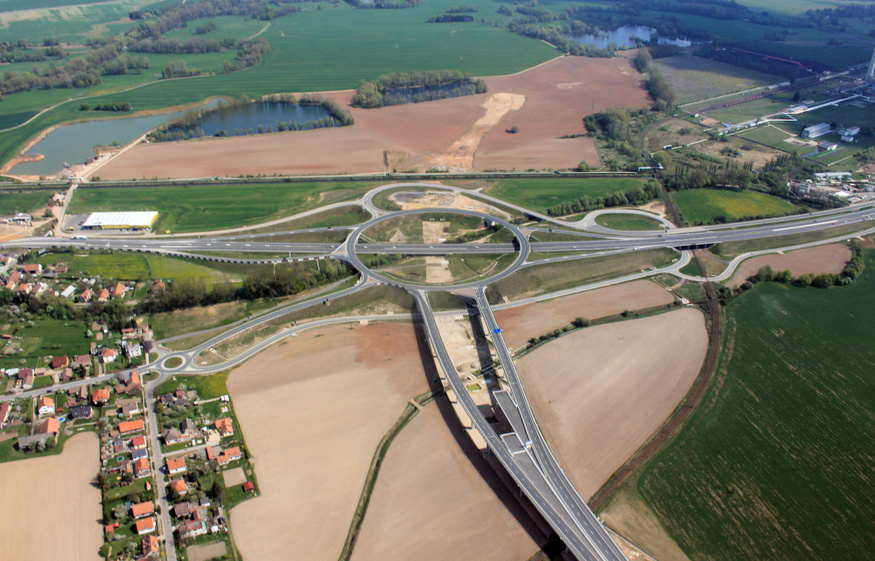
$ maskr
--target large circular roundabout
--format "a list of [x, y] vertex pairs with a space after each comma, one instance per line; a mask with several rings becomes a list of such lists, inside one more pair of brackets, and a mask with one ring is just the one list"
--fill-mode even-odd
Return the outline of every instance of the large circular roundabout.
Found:
[[[430, 208], [397, 212], [378, 217], [361, 225], [351, 233], [346, 242], [347, 258], [350, 264], [366, 276], [387, 284], [416, 290], [454, 290], [482, 286], [495, 282], [512, 274], [521, 267], [528, 257], [530, 250], [529, 240], [517, 226], [503, 219], [476, 211], [453, 209], [436, 209]], [[438, 256], [463, 262], [467, 256], [470, 263], [479, 256], [491, 255], [489, 245], [495, 246], [494, 253], [514, 257], [496, 259], [495, 264], [481, 274], [474, 274], [475, 278], [432, 281], [393, 274], [384, 268], [377, 270], [375, 266], [365, 264], [361, 255], [394, 254], [413, 259]], [[462, 238], [449, 242], [445, 239], [430, 241], [413, 236], [409, 240], [400, 232], [413, 230], [418, 222], [434, 222], [452, 224], [454, 220], [468, 226], [473, 222], [480, 222], [494, 234], [509, 240], [503, 243], [489, 243], [469, 244]], [[384, 245], [382, 252], [360, 247], [361, 241]], [[507, 253], [507, 244], [513, 245], [513, 253]], [[411, 268], [415, 265], [402, 265], [396, 269]], [[469, 230], [461, 235], [472, 232], [476, 236], [478, 230]], [[449, 228], [441, 226], [445, 234]], [[412, 223], [412, 228], [404, 227]], [[397, 252], [387, 250], [397, 248]], [[407, 254], [405, 248], [413, 253]], [[500, 230], [508, 232], [499, 234]]]

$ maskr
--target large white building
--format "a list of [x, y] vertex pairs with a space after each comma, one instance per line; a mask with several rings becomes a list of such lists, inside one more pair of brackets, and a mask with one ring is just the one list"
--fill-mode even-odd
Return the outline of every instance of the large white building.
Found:
[[802, 132], [801, 135], [802, 138], [811, 139], [828, 134], [831, 130], [829, 123], [819, 123], [819, 124], [806, 127]]
[[81, 226], [84, 229], [116, 229], [147, 230], [151, 229], [158, 216], [158, 212], [154, 211], [137, 211], [135, 212], [101, 212], [91, 213]]

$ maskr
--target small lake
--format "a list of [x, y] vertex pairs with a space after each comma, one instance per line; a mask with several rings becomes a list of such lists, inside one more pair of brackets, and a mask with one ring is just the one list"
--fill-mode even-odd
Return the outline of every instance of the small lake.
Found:
[[[652, 34], [656, 32], [656, 29], [645, 26], [624, 26], [612, 31], [604, 31], [598, 35], [589, 34], [585, 35], [566, 35], [567, 38], [579, 43], [590, 45], [597, 48], [603, 49], [607, 48], [610, 43], [615, 43], [619, 49], [636, 47], [636, 43], [635, 38], [648, 42]], [[675, 45], [679, 47], [688, 47], [692, 45], [691, 41], [684, 39], [671, 39], [659, 37], [658, 43]]]
[[[65, 162], [71, 165], [85, 162], [96, 155], [93, 148], [98, 145], [110, 145], [116, 141], [121, 145], [125, 145], [154, 128], [166, 122], [180, 117], [187, 112], [183, 111], [139, 117], [132, 117], [75, 123], [63, 126], [53, 131], [27, 151], [26, 155], [41, 154], [46, 157], [38, 161], [19, 163], [10, 170], [11, 174], [42, 176], [54, 175], [63, 171]], [[213, 100], [203, 107], [216, 107], [220, 100]], [[101, 112], [96, 116], [105, 117], [107, 113]]]
[[194, 126], [200, 128], [205, 136], [214, 136], [217, 131], [222, 130], [226, 131], [228, 136], [255, 133], [260, 124], [266, 129], [274, 131], [278, 130], [277, 123], [288, 123], [295, 122], [300, 125], [310, 121], [318, 121], [324, 118], [331, 118], [331, 114], [328, 109], [321, 105], [282, 103], [258, 102], [240, 106], [231, 106], [206, 113], [199, 118]]

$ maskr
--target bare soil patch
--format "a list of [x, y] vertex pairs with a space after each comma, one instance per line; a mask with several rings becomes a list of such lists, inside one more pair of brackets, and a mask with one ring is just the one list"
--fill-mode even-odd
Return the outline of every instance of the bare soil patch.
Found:
[[756, 274], [759, 269], [766, 266], [770, 266], [777, 271], [790, 270], [794, 277], [804, 274], [840, 273], [852, 256], [850, 248], [843, 244], [832, 244], [802, 249], [783, 254], [776, 254], [759, 256], [745, 261], [740, 265], [731, 279], [726, 283], [732, 288], [737, 288], [750, 276]]
[[509, 220], [511, 218], [509, 214], [493, 206], [456, 192], [446, 192], [428, 191], [420, 193], [404, 193], [404, 197], [396, 197], [397, 193], [393, 193], [389, 198], [405, 210], [429, 208], [472, 210], [481, 212]]
[[60, 558], [73, 561], [97, 561], [101, 558], [99, 551], [103, 542], [102, 535], [101, 492], [91, 484], [99, 469], [98, 439], [94, 433], [82, 433], [67, 440], [62, 455], [28, 459], [0, 464], [0, 533], [3, 558], [36, 561], [54, 561]]
[[220, 541], [215, 543], [192, 546], [187, 546], [186, 551], [189, 561], [207, 561], [211, 559], [225, 555], [227, 551], [226, 548], [225, 543]]
[[226, 487], [231, 487], [236, 485], [240, 485], [246, 482], [247, 480], [242, 468], [243, 467], [238, 467], [233, 469], [224, 471], [223, 476]]
[[633, 282], [615, 285], [593, 291], [589, 291], [549, 301], [500, 310], [495, 312], [496, 319], [502, 327], [502, 332], [510, 348], [518, 348], [527, 342], [531, 337], [540, 336], [569, 324], [577, 317], [592, 319], [618, 314], [626, 310], [638, 310], [671, 303], [675, 300], [673, 295], [656, 283], [648, 280], [638, 280]]
[[560, 338], [523, 357], [518, 363], [520, 374], [526, 386], [535, 415], [561, 465], [584, 498], [589, 497], [657, 430], [690, 388], [703, 363], [707, 348], [707, 334], [703, 315], [697, 309], [687, 308], [656, 316], [604, 325], [581, 330]]
[[[596, 168], [600, 163], [593, 139], [584, 137], [559, 139], [563, 136], [584, 133], [583, 116], [613, 107], [650, 105], [641, 76], [627, 58], [595, 59], [580, 57], [563, 57], [516, 75], [485, 78], [491, 94], [373, 109], [350, 108], [356, 124], [348, 127], [225, 138], [206, 138], [193, 141], [140, 145], [117, 156], [99, 170], [103, 179], [229, 176], [249, 174], [357, 173], [391, 171], [424, 171], [432, 165], [486, 169], [560, 169], [576, 167], [583, 159]], [[351, 102], [352, 91], [325, 94], [346, 106]], [[526, 103], [518, 110], [512, 110], [523, 97]], [[516, 125], [518, 134], [504, 132]]]
[[[689, 561], [689, 559], [671, 538], [646, 503], [637, 496], [629, 492], [624, 492], [611, 501], [607, 508], [600, 514], [605, 524], [654, 556], [661, 561]], [[633, 552], [627, 557], [631, 560], [648, 558]]]
[[660, 216], [666, 219], [666, 206], [664, 202], [660, 201], [653, 201], [635, 208], [648, 212], [651, 212]]
[[284, 344], [271, 347], [231, 373], [227, 383], [258, 474], [261, 496], [237, 506], [230, 512], [237, 546], [245, 559], [285, 559], [292, 550], [303, 560], [336, 560], [340, 553], [377, 443], [403, 411], [407, 401], [427, 388], [427, 379], [419, 352], [419, 335], [411, 324], [382, 324], [366, 326], [338, 327], [304, 333]]
[[[466, 434], [459, 434], [458, 423], [452, 423], [453, 433], [435, 404], [430, 404], [419, 413], [394, 441], [385, 459], [352, 557], [353, 561], [412, 557], [424, 561], [436, 561], [456, 558], [503, 561], [529, 559], [539, 546], [529, 534], [537, 530], [523, 528], [506, 504], [516, 511], [520, 509], [511, 495], [475, 450], [473, 458], [466, 457], [455, 438], [469, 439]], [[473, 462], [482, 467], [479, 474]]]

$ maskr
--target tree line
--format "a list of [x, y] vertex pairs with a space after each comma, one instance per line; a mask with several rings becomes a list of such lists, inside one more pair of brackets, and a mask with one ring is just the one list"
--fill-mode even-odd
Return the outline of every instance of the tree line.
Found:
[[364, 0], [343, 0], [348, 4], [358, 9], [403, 9], [416, 7], [420, 5], [420, 0], [374, 0], [370, 1]]
[[[356, 107], [370, 108], [409, 103], [484, 93], [488, 90], [484, 80], [475, 80], [468, 74], [453, 70], [443, 70], [439, 71], [402, 73], [393, 73], [381, 76], [375, 81], [361, 81], [351, 104]], [[447, 86], [453, 86], [448, 91]]]
[[659, 197], [662, 192], [657, 181], [649, 180], [642, 188], [632, 189], [622, 193], [615, 193], [601, 197], [582, 197], [574, 201], [562, 203], [550, 208], [545, 212], [550, 216], [562, 216], [606, 208], [622, 206], [640, 206]]
[[653, 59], [651, 53], [650, 48], [640, 48], [636, 57], [636, 64], [640, 72], [646, 75], [646, 81], [649, 92], [660, 110], [664, 110], [672, 106], [674, 102], [674, 94], [670, 86], [661, 73], [652, 63]]

